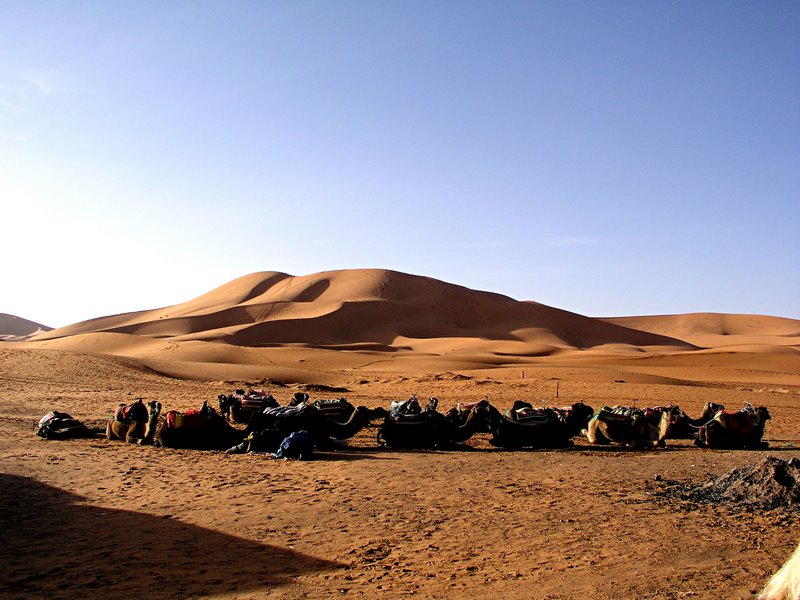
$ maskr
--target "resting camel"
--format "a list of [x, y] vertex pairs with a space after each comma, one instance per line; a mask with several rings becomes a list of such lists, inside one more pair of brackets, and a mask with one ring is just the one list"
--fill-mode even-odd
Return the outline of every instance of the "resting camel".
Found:
[[272, 445], [276, 438], [278, 443], [292, 432], [304, 430], [310, 432], [316, 446], [324, 445], [332, 440], [346, 440], [351, 438], [372, 421], [386, 416], [386, 412], [383, 408], [372, 409], [362, 406], [355, 408], [345, 422], [339, 422], [327, 416], [325, 410], [314, 404], [302, 403], [296, 406], [280, 407], [266, 410], [262, 413], [254, 416], [244, 432], [245, 438], [254, 433], [268, 441], [263, 445]]
[[146, 408], [141, 398], [129, 406], [123, 404], [119, 405], [114, 418], [108, 421], [106, 429], [106, 437], [110, 440], [123, 440], [129, 443], [135, 443], [141, 445], [152, 444], [162, 406], [160, 402], [150, 401]]
[[580, 401], [566, 407], [543, 407], [536, 410], [530, 403], [518, 400], [503, 414], [511, 421], [523, 423], [533, 420], [541, 419], [541, 415], [548, 415], [562, 422], [567, 428], [570, 437], [580, 435], [581, 431], [586, 428], [587, 424], [594, 414], [594, 409]]
[[[474, 401], [476, 402], [464, 403], [459, 403], [456, 405], [445, 414], [446, 418], [453, 424], [457, 426], [463, 425], [467, 420], [473, 411], [481, 401]], [[483, 425], [478, 432], [481, 433], [491, 433], [491, 432], [485, 419]], [[482, 401], [488, 401], [488, 397], [484, 397]]]
[[589, 422], [585, 434], [590, 444], [604, 444], [615, 443], [637, 447], [654, 442], [658, 447], [663, 447], [671, 426], [679, 411], [678, 406], [662, 407], [657, 424], [653, 424], [645, 415], [645, 410], [632, 407], [618, 407], [611, 409], [602, 406]]
[[707, 402], [699, 418], [693, 419], [681, 410], [670, 429], [668, 439], [695, 439], [700, 428], [711, 420], [718, 411], [726, 409], [724, 405], [711, 402]]
[[798, 545], [794, 552], [784, 564], [770, 579], [759, 595], [757, 600], [797, 600], [800, 596], [800, 545]]
[[279, 406], [278, 402], [271, 394], [263, 392], [263, 390], [249, 390], [237, 389], [234, 394], [227, 396], [223, 394], [218, 396], [220, 411], [222, 415], [236, 423], [249, 423], [253, 414], [259, 413], [268, 408], [273, 408]]
[[768, 447], [767, 442], [762, 441], [767, 420], [772, 419], [767, 407], [761, 406], [756, 407], [748, 403], [742, 410], [735, 412], [719, 410], [711, 420], [699, 429], [695, 445], [708, 448], [723, 449], [762, 449]]
[[378, 444], [383, 447], [398, 448], [414, 448], [418, 449], [446, 447], [456, 443], [463, 443], [483, 428], [486, 414], [485, 407], [489, 402], [485, 399], [479, 402], [460, 426], [436, 410], [436, 401], [433, 397], [425, 409], [418, 412], [411, 411], [404, 413], [396, 410], [385, 414], [384, 422], [379, 429], [377, 436]]
[[158, 427], [155, 436], [156, 445], [171, 448], [176, 448], [206, 450], [224, 450], [240, 442], [244, 434], [239, 430], [229, 425], [225, 418], [204, 402], [201, 409], [187, 411], [183, 413], [173, 410], [167, 412], [166, 417]]
[[567, 424], [560, 414], [554, 409], [534, 409], [529, 403], [518, 401], [504, 414], [488, 403], [483, 408], [487, 416], [487, 424], [492, 436], [490, 443], [495, 446], [509, 449], [528, 448], [565, 448], [573, 445], [572, 438], [574, 431], [574, 426]]

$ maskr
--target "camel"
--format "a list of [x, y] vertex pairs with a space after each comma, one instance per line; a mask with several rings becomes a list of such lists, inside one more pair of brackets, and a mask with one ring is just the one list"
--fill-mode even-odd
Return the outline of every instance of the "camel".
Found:
[[[316, 404], [301, 403], [295, 406], [280, 407], [266, 410], [262, 413], [254, 416], [244, 433], [244, 440], [260, 439], [255, 445], [265, 449], [256, 451], [275, 451], [266, 449], [272, 446], [276, 446], [290, 433], [303, 430], [308, 431], [317, 446], [329, 444], [332, 440], [341, 441], [352, 438], [372, 421], [386, 416], [386, 412], [383, 408], [371, 409], [363, 406], [355, 407], [346, 421], [341, 422], [329, 417], [325, 410]], [[240, 449], [251, 446], [243, 441]]]
[[183, 413], [173, 410], [167, 412], [166, 417], [157, 428], [155, 435], [155, 444], [161, 447], [206, 450], [225, 450], [242, 441], [243, 435], [241, 431], [229, 425], [225, 418], [218, 413], [204, 401], [202, 408], [198, 410], [191, 410]]
[[152, 444], [158, 420], [162, 407], [161, 403], [154, 401], [149, 402], [146, 408], [141, 398], [139, 398], [131, 405], [120, 404], [115, 414], [115, 418], [108, 421], [106, 429], [106, 437], [110, 440], [123, 440], [129, 443], [144, 445]]
[[663, 448], [671, 426], [679, 411], [678, 406], [662, 407], [657, 424], [653, 424], [645, 415], [645, 410], [632, 407], [618, 407], [611, 409], [602, 407], [590, 420], [584, 433], [591, 444], [604, 444], [615, 443], [637, 447], [651, 443]]
[[726, 409], [724, 405], [711, 402], [707, 402], [699, 418], [693, 419], [681, 410], [670, 429], [668, 439], [695, 439], [700, 428], [711, 420], [718, 411]]
[[794, 552], [779, 570], [772, 576], [758, 596], [758, 600], [797, 600], [800, 596], [800, 545], [798, 545]]
[[[457, 404], [445, 414], [446, 418], [453, 424], [457, 426], [462, 426], [467, 420], [473, 411], [481, 401], [474, 401], [476, 402], [465, 403], [461, 402]], [[491, 433], [487, 420], [484, 420], [483, 424], [478, 433]], [[488, 397], [485, 397], [481, 400], [488, 402]], [[412, 399], [416, 398], [414, 395]]]
[[418, 449], [447, 447], [459, 443], [463, 443], [484, 427], [486, 411], [482, 409], [488, 404], [487, 400], [480, 401], [462, 424], [458, 424], [436, 410], [435, 398], [433, 398], [425, 409], [418, 412], [403, 413], [398, 411], [385, 412], [384, 422], [378, 430], [377, 438], [379, 446], [394, 448], [414, 448]]
[[253, 414], [259, 413], [268, 408], [278, 407], [279, 403], [272, 395], [261, 390], [249, 390], [246, 392], [242, 389], [237, 389], [233, 395], [227, 396], [223, 394], [219, 395], [218, 398], [221, 414], [226, 418], [238, 423], [248, 424]]
[[572, 423], [568, 424], [555, 409], [534, 409], [529, 403], [518, 401], [504, 414], [488, 403], [483, 408], [487, 415], [487, 423], [493, 437], [489, 440], [491, 444], [498, 447], [510, 449], [529, 448], [565, 448], [573, 445], [572, 438], [575, 430]]
[[748, 403], [742, 410], [735, 412], [721, 410], [717, 412], [711, 420], [699, 429], [695, 445], [706, 448], [725, 449], [763, 449], [768, 447], [768, 443], [762, 440], [767, 420], [772, 419], [767, 407], [761, 406], [756, 407]]
[[537, 410], [528, 402], [516, 400], [510, 409], [505, 411], [504, 416], [512, 422], [524, 423], [534, 420], [542, 420], [542, 415], [549, 415], [553, 418], [560, 420], [568, 429], [569, 437], [574, 437], [580, 434], [594, 414], [594, 408], [580, 401], [566, 407], [550, 407], [544, 406]]

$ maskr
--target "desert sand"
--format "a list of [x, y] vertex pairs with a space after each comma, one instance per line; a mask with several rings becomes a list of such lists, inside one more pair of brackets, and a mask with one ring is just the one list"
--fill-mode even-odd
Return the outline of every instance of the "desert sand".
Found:
[[[703, 314], [598, 319], [421, 277], [383, 270], [352, 270], [297, 277], [271, 272], [247, 275], [182, 305], [90, 320], [0, 345], [0, 509], [4, 524], [0, 547], [0, 596], [12, 598], [138, 597], [289, 598], [367, 597], [482, 598], [752, 598], [798, 544], [797, 510], [761, 511], [723, 505], [687, 505], [659, 494], [672, 484], [698, 483], [769, 456], [800, 458], [800, 321], [770, 316]], [[736, 411], [746, 403], [768, 406], [773, 418], [767, 430], [767, 451], [702, 451], [686, 440], [669, 441], [667, 448], [639, 450], [592, 446], [578, 437], [570, 450], [508, 451], [492, 447], [481, 433], [456, 450], [408, 451], [377, 449], [373, 427], [334, 450], [319, 452], [312, 461], [278, 461], [265, 456], [177, 450], [96, 439], [50, 441], [34, 436], [32, 424], [51, 409], [63, 410], [90, 425], [101, 427], [117, 405], [138, 396], [160, 401], [166, 409], [188, 409], [249, 384], [269, 390], [283, 404], [297, 391], [307, 391], [313, 399], [345, 396], [356, 405], [383, 406], [413, 394], [438, 397], [442, 408], [485, 397], [502, 410], [518, 399], [563, 406], [581, 400], [597, 408], [603, 404], [662, 405], [673, 401], [694, 417], [711, 400]]]

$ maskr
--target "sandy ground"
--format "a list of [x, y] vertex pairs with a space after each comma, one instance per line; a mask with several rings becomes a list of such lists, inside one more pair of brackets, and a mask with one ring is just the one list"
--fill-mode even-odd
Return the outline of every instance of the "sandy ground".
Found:
[[[701, 352], [639, 358], [593, 353], [525, 359], [524, 364], [482, 369], [394, 360], [370, 366], [366, 357], [318, 350], [263, 370], [247, 370], [245, 353], [226, 361], [189, 363], [185, 351], [176, 362], [164, 348], [144, 363], [120, 357], [5, 343], [0, 352], [0, 596], [10, 598], [180, 598], [184, 597], [243, 598], [421, 597], [428, 598], [751, 598], [798, 543], [797, 513], [747, 512], [714, 505], [683, 510], [680, 503], [653, 495], [670, 482], [700, 482], [771, 455], [786, 459], [800, 456], [800, 365], [797, 352]], [[375, 429], [366, 429], [339, 451], [322, 453], [309, 462], [273, 460], [262, 456], [174, 450], [93, 439], [49, 442], [33, 435], [32, 423], [51, 409], [65, 410], [88, 424], [100, 425], [117, 404], [138, 396], [161, 401], [166, 409], [194, 408], [267, 372], [284, 385], [266, 385], [282, 403], [309, 382], [343, 387], [352, 403], [378, 407], [414, 394], [439, 397], [441, 408], [487, 396], [501, 409], [517, 399], [566, 405], [578, 399], [593, 405], [636, 402], [640, 406], [676, 402], [694, 417], [709, 400], [737, 409], [747, 402], [768, 406], [772, 416], [768, 451], [708, 451], [678, 440], [659, 450], [594, 449], [579, 439], [571, 450], [510, 452], [492, 448], [482, 433], [456, 451], [388, 451], [375, 448]], [[210, 374], [204, 380], [164, 376]], [[311, 390], [312, 399], [340, 395]]]

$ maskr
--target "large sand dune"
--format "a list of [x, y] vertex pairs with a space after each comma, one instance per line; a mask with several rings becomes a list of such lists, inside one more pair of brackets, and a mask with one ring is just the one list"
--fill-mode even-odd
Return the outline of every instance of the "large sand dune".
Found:
[[308, 373], [333, 368], [423, 372], [534, 364], [543, 360], [576, 361], [691, 356], [705, 364], [716, 361], [700, 353], [736, 353], [740, 358], [768, 354], [783, 354], [783, 365], [800, 362], [800, 321], [775, 317], [744, 315], [698, 314], [651, 317], [592, 318], [530, 301], [518, 301], [500, 294], [474, 290], [430, 278], [385, 270], [358, 270], [327, 271], [302, 277], [267, 271], [246, 275], [187, 302], [158, 309], [102, 317], [31, 336], [30, 347], [108, 354], [133, 358], [152, 369], [182, 377], [226, 379], [285, 376], [288, 369], [293, 380], [308, 379]]
[[345, 270], [298, 277], [269, 271], [244, 276], [190, 301], [170, 307], [94, 319], [35, 336], [35, 342], [86, 334], [113, 333], [179, 342], [194, 341], [218, 342], [249, 347], [274, 347], [292, 345], [314, 348], [335, 348], [390, 351], [415, 350], [438, 355], [457, 350], [513, 356], [543, 355], [563, 350], [591, 348], [609, 344], [643, 347], [654, 346], [688, 350], [692, 345], [675, 338], [591, 318], [533, 302], [522, 302], [494, 293], [478, 291], [428, 278], [383, 270]]

